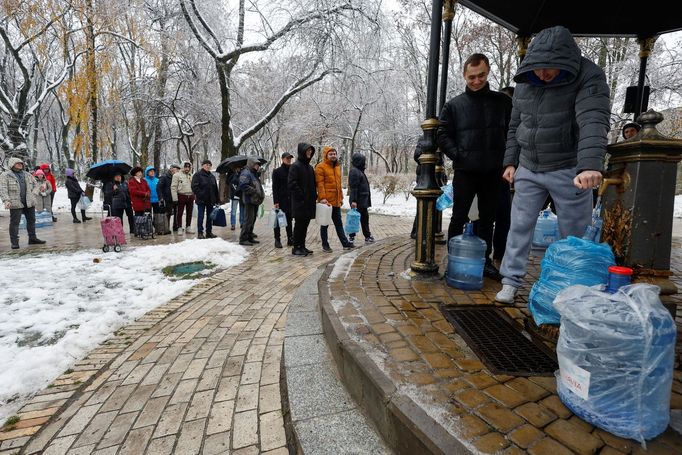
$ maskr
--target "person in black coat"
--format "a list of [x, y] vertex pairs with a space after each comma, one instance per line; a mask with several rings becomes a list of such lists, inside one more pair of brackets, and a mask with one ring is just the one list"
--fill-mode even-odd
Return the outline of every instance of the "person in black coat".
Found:
[[[177, 204], [173, 202], [171, 188], [172, 178], [175, 173], [181, 170], [180, 166], [176, 164], [172, 164], [167, 172], [159, 178], [157, 186], [157, 193], [159, 200], [159, 209], [164, 211], [168, 220], [168, 226], [171, 226], [170, 220], [175, 214]], [[174, 221], [172, 225], [174, 231], [178, 231]]]
[[305, 241], [308, 227], [311, 219], [315, 217], [317, 193], [314, 170], [310, 164], [309, 164], [315, 152], [315, 148], [309, 144], [305, 143], [298, 143], [297, 160], [290, 167], [288, 178], [288, 187], [290, 196], [292, 217], [295, 221], [293, 232], [294, 241], [293, 244], [292, 254], [299, 256], [305, 256], [314, 253], [305, 247]]
[[[65, 185], [67, 189], [67, 193], [71, 204], [71, 212], [73, 219], [73, 223], [82, 223], [76, 216], [76, 208], [81, 198], [85, 194], [74, 174], [74, 170], [68, 167], [65, 172], [66, 176]], [[93, 219], [86, 216], [86, 211], [81, 208], [81, 215], [83, 222]]]
[[[219, 199], [218, 185], [214, 176], [211, 172], [212, 162], [209, 160], [204, 160], [201, 165], [201, 170], [192, 176], [191, 188], [194, 195], [198, 210], [197, 221], [197, 238], [201, 239], [206, 238], [214, 238], [218, 237], [212, 233], [212, 220], [210, 216], [214, 206], [218, 203]], [[204, 216], [206, 220], [205, 235], [204, 234]]]
[[[365, 174], [366, 163], [366, 159], [364, 155], [359, 153], [353, 153], [351, 160], [352, 166], [349, 172], [349, 201], [352, 208], [356, 208], [361, 216], [360, 220], [362, 232], [365, 239], [365, 243], [373, 243], [375, 240], [371, 234], [369, 226], [369, 217], [368, 208], [371, 207], [371, 190], [369, 182]], [[354, 241], [355, 234], [349, 234], [350, 242]]]
[[241, 168], [232, 169], [228, 179], [229, 183], [231, 204], [230, 215], [231, 230], [236, 230], [237, 214], [237, 210], [239, 213], [239, 224], [241, 228], [245, 221], [245, 208], [241, 198], [241, 192], [239, 189], [239, 177], [241, 172]]
[[134, 214], [127, 184], [123, 177], [121, 172], [114, 175], [113, 180], [109, 180], [104, 183], [103, 188], [105, 205], [109, 204], [109, 215], [119, 217], [123, 223], [123, 214], [126, 213], [129, 225], [129, 232], [134, 234]]
[[512, 107], [512, 101], [507, 95], [490, 89], [487, 79], [490, 69], [488, 58], [482, 54], [473, 54], [464, 62], [463, 71], [466, 87], [464, 92], [448, 101], [444, 106], [440, 115], [437, 140], [440, 148], [453, 162], [454, 171], [453, 186], [454, 190], [452, 216], [448, 230], [448, 240], [462, 233], [473, 199], [477, 196], [480, 221], [478, 234], [487, 243], [486, 262], [484, 269], [484, 275], [499, 281], [501, 276], [490, 259], [496, 208], [502, 181], [502, 164], [505, 152], [506, 138]]
[[[282, 210], [285, 213], [287, 221], [286, 231], [287, 237], [287, 246], [293, 246], [291, 202], [288, 187], [288, 178], [293, 156], [290, 152], [285, 152], [281, 155], [282, 165], [274, 170], [272, 176], [272, 188], [274, 209]], [[274, 228], [275, 248], [283, 248], [281, 240], [280, 226]]]

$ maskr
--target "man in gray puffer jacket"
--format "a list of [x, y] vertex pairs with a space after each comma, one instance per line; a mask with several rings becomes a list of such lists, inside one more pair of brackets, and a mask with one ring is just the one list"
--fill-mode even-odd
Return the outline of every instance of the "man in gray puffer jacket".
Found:
[[541, 30], [533, 40], [513, 79], [517, 84], [513, 99], [513, 106], [503, 166], [505, 179], [516, 186], [511, 215], [511, 226], [501, 270], [503, 287], [495, 299], [503, 303], [512, 303], [525, 274], [536, 219], [548, 194], [554, 199], [558, 217], [561, 238], [571, 235], [580, 237], [591, 220], [592, 202], [592, 188], [599, 185], [606, 149], [610, 115], [609, 90], [603, 69], [584, 57], [568, 29], [558, 26]]
[[29, 237], [29, 244], [43, 244], [46, 242], [36, 237], [35, 226], [35, 209], [36, 195], [38, 192], [38, 186], [34, 177], [25, 170], [25, 164], [21, 159], [13, 157], [8, 159], [8, 169], [0, 175], [0, 199], [4, 202], [4, 207], [10, 211], [9, 235], [12, 249], [19, 249], [19, 225], [23, 214], [26, 219], [26, 226]]

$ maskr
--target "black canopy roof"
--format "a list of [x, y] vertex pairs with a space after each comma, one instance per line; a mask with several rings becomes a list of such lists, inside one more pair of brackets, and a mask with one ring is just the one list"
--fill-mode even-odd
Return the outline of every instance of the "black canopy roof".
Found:
[[673, 4], [661, 2], [650, 4], [641, 1], [623, 0], [575, 0], [571, 1], [531, 0], [459, 0], [460, 4], [522, 36], [530, 36], [547, 27], [562, 25], [568, 28], [574, 36], [628, 36], [647, 37], [682, 30], [682, 16], [671, 9]]

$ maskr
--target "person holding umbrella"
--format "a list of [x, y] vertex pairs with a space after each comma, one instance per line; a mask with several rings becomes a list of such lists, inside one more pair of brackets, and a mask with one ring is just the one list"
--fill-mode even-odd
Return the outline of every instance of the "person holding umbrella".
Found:
[[264, 200], [265, 195], [258, 174], [260, 163], [259, 159], [255, 157], [249, 157], [246, 166], [241, 172], [239, 178], [239, 189], [241, 192], [245, 210], [245, 221], [241, 228], [239, 243], [241, 245], [250, 246], [259, 243], [255, 238], [253, 231], [259, 206]]

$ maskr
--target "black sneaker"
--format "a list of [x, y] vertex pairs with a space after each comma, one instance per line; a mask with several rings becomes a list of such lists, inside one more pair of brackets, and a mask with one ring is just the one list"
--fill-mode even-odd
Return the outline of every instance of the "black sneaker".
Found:
[[53, 216], [52, 219], [53, 222], [57, 222], [58, 221], [56, 217]]
[[206, 238], [208, 239], [217, 238], [217, 236], [211, 232], [207, 232], [205, 235]]
[[276, 238], [274, 246], [279, 249], [283, 248], [283, 246], [280, 240]]
[[287, 246], [290, 247], [294, 246], [293, 241], [294, 240], [288, 239], [287, 242]]
[[493, 265], [492, 261], [486, 261], [483, 271], [483, 275], [494, 280], [498, 282], [502, 280], [502, 277], [498, 269]]
[[11, 249], [18, 249], [20, 248], [19, 244], [11, 244]]
[[292, 254], [298, 256], [306, 256], [309, 254], [302, 248], [298, 248], [294, 247], [292, 250]]
[[94, 219], [91, 217], [87, 217], [87, 216], [83, 218], [84, 221], [88, 221]]
[[251, 242], [247, 240], [243, 241], [241, 241], [240, 240], [239, 245], [246, 246], [251, 246], [255, 245]]
[[322, 248], [323, 251], [329, 253], [333, 252], [333, 251], [329, 245], [323, 245]]
[[29, 239], [28, 244], [32, 245], [37, 244], [45, 244], [46, 242], [46, 241], [36, 238], [31, 238], [33, 239]]
[[258, 238], [258, 235], [254, 233], [253, 235], [252, 233], [252, 238]]
[[254, 244], [260, 243], [259, 241], [254, 238], [256, 237], [251, 237], [253, 238], [249, 239], [250, 242]]
[[206, 238], [202, 232], [200, 232], [197, 234], [197, 238], [200, 239], [204, 239]]
[[349, 243], [343, 246], [344, 251], [345, 250], [351, 250], [355, 248], [355, 245], [353, 243]]
[[74, 218], [73, 221], [73, 223], [78, 224], [82, 223], [81, 222], [80, 220]]
[[365, 242], [366, 244], [370, 244], [375, 242], [375, 238], [374, 240], [373, 236], [368, 236], [370, 237], [365, 238]]
[[313, 254], [313, 251], [305, 247], [302, 247], [302, 251], [303, 249], [309, 256], [309, 254]]

